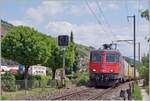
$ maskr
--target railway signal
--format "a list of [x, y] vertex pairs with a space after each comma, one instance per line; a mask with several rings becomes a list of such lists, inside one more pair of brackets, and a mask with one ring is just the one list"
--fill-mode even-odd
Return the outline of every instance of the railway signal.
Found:
[[63, 47], [68, 46], [69, 40], [69, 36], [67, 35], [62, 35], [58, 36], [58, 45]]
[[69, 36], [67, 35], [61, 35], [59, 36], [58, 37], [58, 44], [61, 48], [62, 46], [63, 52], [63, 69], [62, 76], [63, 74], [62, 81], [63, 83], [61, 84], [65, 85], [65, 52], [67, 45], [68, 47], [69, 41]]

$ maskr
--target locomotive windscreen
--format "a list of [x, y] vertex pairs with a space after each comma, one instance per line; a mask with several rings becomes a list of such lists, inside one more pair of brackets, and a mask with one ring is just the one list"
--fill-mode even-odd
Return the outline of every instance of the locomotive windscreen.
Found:
[[101, 54], [96, 52], [92, 52], [90, 56], [90, 61], [95, 62], [100, 62], [101, 60]]
[[107, 53], [106, 58], [106, 62], [117, 62], [119, 60], [119, 56], [120, 55], [116, 54]]

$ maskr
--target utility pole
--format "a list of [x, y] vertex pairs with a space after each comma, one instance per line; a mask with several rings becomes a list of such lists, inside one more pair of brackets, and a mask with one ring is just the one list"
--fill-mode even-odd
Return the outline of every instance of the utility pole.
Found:
[[140, 42], [138, 42], [138, 56], [139, 60], [138, 58], [140, 64]]
[[[150, 0], [149, 1], [149, 68], [150, 68]], [[150, 69], [149, 69], [149, 73], [150, 73]], [[150, 81], [149, 79], [149, 83], [150, 84]], [[149, 87], [150, 87], [150, 85], [149, 84]], [[150, 76], [150, 75], [149, 74], [149, 76]]]
[[134, 48], [134, 78], [136, 81], [136, 68], [135, 64], [136, 58], [136, 27], [135, 29], [136, 25], [135, 27], [136, 21], [135, 23], [136, 19], [135, 21], [135, 15], [131, 16], [127, 16], [127, 18], [133, 18], [133, 34]]

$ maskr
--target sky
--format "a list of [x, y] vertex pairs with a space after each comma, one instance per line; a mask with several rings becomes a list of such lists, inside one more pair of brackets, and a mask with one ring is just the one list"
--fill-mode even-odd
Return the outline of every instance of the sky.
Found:
[[[0, 0], [0, 14], [2, 19], [17, 26], [22, 25], [33, 27], [40, 32], [49, 35], [56, 37], [59, 35], [64, 34], [70, 35], [70, 32], [73, 31], [74, 37], [74, 41], [77, 43], [97, 48], [101, 47], [102, 44], [106, 43], [110, 43], [113, 41], [118, 40], [133, 39], [133, 18], [129, 18], [127, 21], [127, 16], [131, 16], [136, 15], [136, 43], [141, 42], [141, 56], [148, 52], [148, 44], [145, 39], [149, 34], [148, 23], [145, 19], [140, 17], [141, 12], [148, 8], [148, 0]], [[130, 44], [123, 42], [118, 44], [118, 48], [124, 56], [133, 57], [133, 44]]]

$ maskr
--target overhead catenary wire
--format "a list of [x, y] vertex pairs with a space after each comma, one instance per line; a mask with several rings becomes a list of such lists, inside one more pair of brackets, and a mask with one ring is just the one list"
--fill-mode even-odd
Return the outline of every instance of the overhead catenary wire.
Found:
[[[128, 4], [127, 0], [123, 0], [125, 1], [124, 4], [126, 15], [126, 17], [127, 25], [126, 25], [130, 33], [131, 32], [132, 34], [132, 27], [130, 26], [132, 26], [130, 22], [129, 21], [128, 16], [130, 15], [129, 12]], [[131, 35], [131, 37], [132, 37], [132, 36]]]
[[[91, 7], [90, 6], [88, 2], [88, 0], [85, 0], [87, 6], [91, 12], [94, 16], [99, 25], [100, 25], [104, 28], [102, 29], [107, 35], [108, 33], [103, 26], [101, 21], [100, 21], [98, 17]], [[111, 39], [110, 39], [111, 41], [113, 40]], [[110, 38], [110, 37], [109, 36], [109, 38]]]
[[[136, 18], [137, 16], [136, 23], [137, 29], [136, 30], [138, 33], [140, 26], [139, 28], [140, 24], [139, 25], [140, 15], [141, 10], [140, 6], [141, 8], [140, 3], [141, 3], [140, 0], [137, 0], [133, 2], [135, 5], [135, 9], [137, 9], [133, 12], [137, 15]], [[127, 0], [125, 0], [125, 7], [127, 16], [129, 15], [128, 11], [129, 12], [128, 4]], [[130, 27], [131, 23], [130, 25], [129, 21], [127, 21], [128, 23], [128, 27], [131, 32], [131, 28], [133, 27]]]
[[104, 13], [103, 12], [102, 8], [101, 7], [101, 6], [97, 0], [95, 0], [95, 1], [97, 5], [101, 15], [102, 15], [105, 22], [109, 29], [110, 33], [112, 33], [114, 38], [117, 39], [118, 39], [116, 34], [114, 34], [110, 25]]

